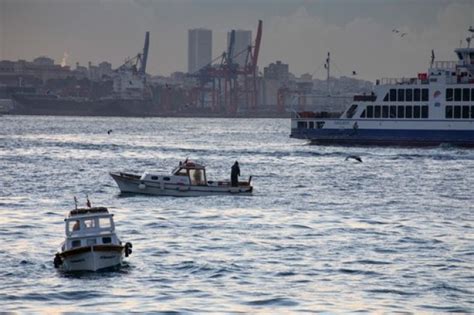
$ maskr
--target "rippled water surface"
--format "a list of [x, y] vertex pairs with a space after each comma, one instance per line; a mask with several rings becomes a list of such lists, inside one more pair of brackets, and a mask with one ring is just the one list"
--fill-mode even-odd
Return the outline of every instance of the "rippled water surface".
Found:
[[[346, 312], [474, 312], [474, 150], [443, 147], [428, 149], [310, 146], [298, 140], [289, 139], [289, 120], [207, 119], [28, 117], [2, 116], [0, 120], [0, 303], [1, 311], [42, 312], [74, 311], [89, 312], [138, 311], [219, 312]], [[114, 213], [119, 237], [134, 244], [134, 251], [120, 271], [66, 275], [53, 268], [53, 257], [64, 235], [63, 217], [73, 206], [74, 194], [83, 204], [88, 193], [94, 205], [107, 206]], [[240, 161], [242, 177], [253, 175], [254, 195], [250, 197], [237, 196], [184, 198], [140, 196], [121, 196], [108, 172], [115, 170], [135, 171], [152, 170], [170, 171], [181, 160], [188, 158], [207, 164], [208, 179], [228, 179], [233, 161]], [[365, 162], [345, 161], [345, 157], [352, 154], [360, 155]]]

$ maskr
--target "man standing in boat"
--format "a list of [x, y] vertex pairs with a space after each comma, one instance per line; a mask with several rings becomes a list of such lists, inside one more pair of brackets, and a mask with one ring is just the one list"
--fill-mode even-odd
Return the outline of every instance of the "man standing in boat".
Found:
[[240, 170], [239, 165], [237, 160], [232, 167], [231, 170], [231, 186], [235, 187], [238, 186], [238, 176], [240, 176]]

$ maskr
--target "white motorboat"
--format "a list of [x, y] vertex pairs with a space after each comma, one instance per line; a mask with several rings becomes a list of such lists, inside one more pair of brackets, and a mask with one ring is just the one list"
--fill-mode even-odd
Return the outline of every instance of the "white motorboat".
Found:
[[71, 210], [65, 221], [66, 240], [61, 244], [60, 252], [55, 255], [54, 264], [55, 268], [61, 268], [66, 271], [96, 271], [108, 268], [120, 266], [122, 264], [123, 256], [128, 257], [132, 251], [132, 244], [127, 242], [124, 245], [117, 236], [115, 232], [115, 226], [112, 214], [104, 207], [93, 207], [89, 208], [82, 208]]
[[218, 195], [251, 195], [253, 190], [251, 183], [251, 175], [247, 181], [238, 181], [237, 185], [233, 186], [230, 181], [226, 180], [220, 181], [207, 181], [205, 166], [187, 160], [181, 163], [173, 170], [171, 175], [158, 174], [150, 172], [145, 172], [141, 175], [121, 172], [111, 172], [110, 174], [117, 184], [122, 193], [130, 193], [171, 196], [195, 196]]

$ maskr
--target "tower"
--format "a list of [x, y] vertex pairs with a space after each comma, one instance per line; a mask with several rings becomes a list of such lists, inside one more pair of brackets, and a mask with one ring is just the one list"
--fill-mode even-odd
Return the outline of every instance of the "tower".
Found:
[[192, 29], [188, 30], [188, 73], [194, 73], [211, 62], [212, 60], [212, 31], [207, 29], [199, 28], [197, 29]]

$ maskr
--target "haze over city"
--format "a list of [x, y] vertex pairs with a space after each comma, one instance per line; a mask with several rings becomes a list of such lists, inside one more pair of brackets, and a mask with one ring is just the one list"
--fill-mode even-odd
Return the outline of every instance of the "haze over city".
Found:
[[[201, 27], [213, 30], [213, 56], [217, 57], [225, 50], [227, 32], [233, 29], [246, 29], [255, 31], [259, 18], [264, 22], [262, 46], [259, 64], [260, 68], [278, 59], [288, 64], [293, 74], [314, 73], [314, 77], [324, 77], [323, 63], [329, 50], [336, 66], [333, 70], [334, 76], [349, 75], [355, 70], [361, 79], [374, 80], [383, 76], [410, 76], [428, 66], [431, 50], [434, 49], [438, 60], [454, 60], [453, 48], [466, 38], [466, 30], [474, 21], [474, 1], [353, 1], [253, 1], [205, 0], [201, 1], [183, 0], [170, 1], [126, 0], [69, 1], [47, 0], [1, 0], [0, 5], [0, 59], [16, 60], [21, 59], [31, 60], [40, 55], [50, 56], [59, 64], [66, 51], [68, 55], [67, 64], [73, 66], [77, 61], [84, 65], [91, 61], [96, 64], [106, 59], [116, 67], [123, 63], [124, 56], [133, 56], [142, 45], [145, 31], [151, 31], [150, 52], [148, 70], [150, 74], [168, 75], [176, 71], [187, 71], [187, 29]], [[401, 33], [393, 33], [395, 28]]]

